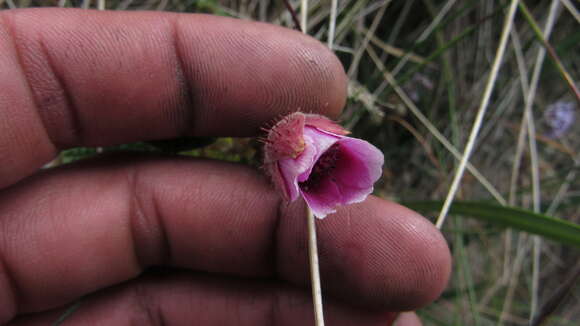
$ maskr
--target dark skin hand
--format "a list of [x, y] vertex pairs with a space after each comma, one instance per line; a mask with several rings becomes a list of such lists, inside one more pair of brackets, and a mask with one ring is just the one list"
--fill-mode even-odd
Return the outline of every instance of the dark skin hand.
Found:
[[[346, 77], [340, 63], [322, 44], [300, 33], [276, 26], [212, 16], [141, 12], [102, 12], [52, 9], [0, 11], [0, 325], [46, 325], [56, 320], [72, 302], [83, 297], [81, 305], [64, 325], [308, 325], [313, 323], [310, 293], [303, 203], [284, 204], [261, 173], [244, 166], [191, 158], [143, 157], [103, 158], [39, 172], [39, 168], [63, 149], [78, 146], [95, 146], [183, 136], [255, 136], [264, 124], [297, 108], [336, 117], [346, 102]], [[439, 297], [450, 274], [450, 255], [444, 239], [431, 223], [408, 208], [371, 196], [365, 202], [343, 208], [317, 224], [326, 320], [328, 325], [386, 325], [396, 312], [416, 309]], [[143, 276], [144, 269], [162, 265], [176, 270]], [[405, 314], [400, 325], [420, 325], [416, 316]]]

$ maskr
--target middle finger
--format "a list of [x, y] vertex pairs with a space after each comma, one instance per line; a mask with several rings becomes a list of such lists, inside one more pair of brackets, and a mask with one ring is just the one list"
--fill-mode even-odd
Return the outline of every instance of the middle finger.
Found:
[[[55, 169], [24, 181], [0, 193], [0, 257], [12, 277], [12, 285], [0, 282], [0, 292], [8, 293], [14, 288], [14, 311], [37, 311], [57, 306], [82, 295], [135, 277], [147, 266], [162, 264], [184, 267], [199, 271], [257, 277], [277, 277], [305, 287], [309, 284], [303, 203], [283, 204], [263, 177], [247, 167], [225, 163], [186, 159], [145, 159], [135, 163], [124, 160], [94, 161]], [[448, 249], [442, 237], [428, 221], [401, 206], [371, 197], [366, 202], [344, 208], [319, 223], [319, 245], [322, 277], [329, 292], [353, 303], [383, 307], [395, 310], [415, 308], [435, 298], [442, 290], [447, 280], [450, 262]], [[3, 321], [12, 316], [1, 316]]]

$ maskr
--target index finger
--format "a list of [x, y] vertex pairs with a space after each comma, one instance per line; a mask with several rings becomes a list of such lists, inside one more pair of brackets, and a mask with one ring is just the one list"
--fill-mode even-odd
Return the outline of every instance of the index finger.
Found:
[[282, 114], [299, 109], [337, 116], [345, 101], [346, 78], [342, 67], [336, 57], [319, 42], [297, 32], [272, 25], [212, 16], [143, 12], [104, 12], [56, 9], [4, 11], [0, 15], [0, 100], [0, 167], [0, 187], [10, 184], [31, 173], [54, 156], [59, 149], [76, 146], [108, 145], [139, 140], [146, 140], [184, 136], [247, 136], [255, 134], [264, 123]]

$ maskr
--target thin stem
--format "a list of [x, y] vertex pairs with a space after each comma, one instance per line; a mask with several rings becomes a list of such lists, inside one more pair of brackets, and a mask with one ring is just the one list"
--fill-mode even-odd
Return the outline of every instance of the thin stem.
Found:
[[354, 73], [355, 74], [358, 67], [359, 62], [367, 47], [371, 38], [374, 34], [379, 25], [386, 10], [391, 1], [389, 0], [385, 0], [378, 13], [376, 14], [370, 27], [366, 32], [365, 38], [359, 46], [357, 51], [355, 54], [351, 64], [347, 73], [350, 78], [354, 77]]
[[534, 320], [539, 303], [539, 290], [540, 286], [539, 281], [540, 275], [541, 253], [542, 239], [537, 235], [532, 238], [533, 245], [532, 252], [532, 277], [531, 300], [529, 318], [530, 323]]
[[580, 92], [576, 86], [574, 81], [570, 75], [564, 67], [562, 63], [554, 49], [548, 42], [546, 38], [540, 29], [534, 18], [529, 11], [526, 5], [522, 1], [519, 5], [525, 19], [527, 20], [535, 34], [545, 48], [548, 54], [552, 60], [561, 76], [566, 82], [572, 93], [575, 97], [576, 101], [580, 104]]
[[565, 7], [567, 8], [570, 13], [575, 19], [579, 24], [580, 22], [580, 15], [572, 3], [568, 0], [560, 0]]
[[[417, 64], [426, 65], [433, 69], [437, 69], [437, 66], [431, 62], [429, 62], [424, 58], [412, 52], [406, 52], [400, 48], [395, 47], [389, 44], [384, 42], [375, 36], [371, 34], [370, 42], [372, 43], [386, 53], [386, 54], [397, 57], [407, 57], [409, 61], [413, 62]], [[368, 33], [369, 30], [362, 26], [360, 27], [356, 27], [358, 31], [364, 33]], [[380, 93], [380, 88], [379, 91], [375, 93]], [[383, 81], [387, 84], [389, 82]]]
[[[515, 206], [516, 202], [516, 195], [521, 164], [522, 159], [525, 146], [525, 141], [527, 133], [527, 117], [529, 111], [524, 110], [521, 121], [516, 144], [516, 152], [513, 161], [510, 181], [509, 196], [508, 201], [511, 206]], [[528, 74], [520, 40], [517, 32], [514, 28], [511, 32], [511, 39], [517, 64], [519, 71], [520, 82], [524, 99], [528, 99]], [[513, 234], [511, 229], [506, 230], [505, 244], [504, 269], [502, 279], [507, 282], [512, 269], [511, 248], [512, 238]]]
[[294, 28], [298, 30], [298, 31], [302, 31], [299, 20], [298, 19], [295, 11], [292, 7], [289, 2], [289, 0], [283, 0], [283, 2], [287, 10], [288, 10], [295, 25]]
[[308, 7], [308, 0], [301, 0], [301, 7], [300, 11], [301, 15], [301, 19], [300, 23], [301, 29], [303, 33], [307, 34], [307, 27]]
[[564, 181], [559, 188], [553, 200], [547, 210], [545, 214], [552, 216], [555, 214], [558, 207], [562, 201], [565, 195], [573, 181], [576, 180], [576, 174], [579, 169], [580, 171], [580, 154], [573, 158], [574, 164], [572, 169], [568, 173]]
[[518, 248], [511, 272], [507, 291], [502, 306], [500, 317], [497, 324], [498, 326], [502, 326], [508, 315], [512, 305], [513, 299], [521, 271], [523, 267], [524, 260], [527, 256], [529, 249], [527, 243], [528, 238], [526, 234], [520, 236], [517, 247]]
[[462, 178], [470, 156], [473, 150], [477, 136], [481, 127], [484, 116], [488, 106], [489, 102], [506, 48], [507, 42], [519, 0], [512, 0], [508, 14], [505, 22], [500, 41], [486, 88], [475, 120], [461, 161], [455, 175], [451, 186], [439, 216], [436, 223], [436, 228], [441, 228], [444, 222], [451, 204], [459, 188], [459, 184]]
[[308, 231], [309, 253], [309, 258], [311, 278], [312, 295], [313, 299], [315, 322], [315, 326], [324, 326], [321, 284], [320, 278], [318, 254], [315, 218], [310, 208], [307, 206]]
[[418, 38], [416, 42], [420, 43], [426, 40], [434, 29], [436, 28], [452, 7], [455, 4], [456, 0], [449, 0], [443, 7], [437, 15], [431, 22], [428, 27], [424, 30]]
[[[540, 47], [538, 51], [528, 93], [524, 92], [525, 100], [524, 117], [526, 115], [529, 138], [530, 158], [531, 162], [533, 203], [534, 212], [539, 213], [540, 211], [541, 194], [540, 189], [540, 180], [538, 159], [537, 146], [535, 140], [535, 125], [532, 113], [532, 106], [536, 93], [538, 83], [546, 52], [545, 48]], [[532, 285], [531, 303], [530, 312], [530, 322], [535, 316], [538, 305], [541, 249], [541, 239], [537, 236], [533, 236], [533, 243]], [[559, 0], [552, 0], [550, 11], [542, 36], [546, 43], [552, 31], [555, 21], [559, 5]]]
[[[390, 72], [386, 70], [384, 65], [372, 47], [367, 47], [366, 50], [378, 69], [382, 72], [385, 79], [395, 91], [401, 100], [412, 113], [425, 127], [457, 160], [461, 160], [461, 154], [429, 120], [419, 109], [399, 86]], [[502, 206], [508, 204], [502, 196], [494, 187], [469, 161], [467, 164], [467, 169]]]
[[333, 50], [334, 41], [337, 15], [338, 0], [331, 0], [330, 19], [329, 25], [328, 40], [328, 45], [329, 49]]
[[580, 279], [580, 262], [578, 262], [568, 274], [552, 295], [546, 300], [546, 302], [536, 317], [530, 322], [530, 326], [538, 326], [542, 325], [545, 320], [551, 316], [554, 312], [564, 301], [567, 297], [573, 290], [575, 286]]

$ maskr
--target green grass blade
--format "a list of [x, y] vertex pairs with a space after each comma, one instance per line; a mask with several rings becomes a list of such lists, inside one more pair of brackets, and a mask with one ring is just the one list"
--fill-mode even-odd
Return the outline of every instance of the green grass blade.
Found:
[[[500, 206], [488, 203], [460, 201], [461, 202], [454, 202], [450, 209], [450, 214], [457, 214], [474, 218], [539, 235], [556, 241], [562, 243], [575, 246], [580, 248], [580, 225], [563, 220], [519, 208], [504, 206]], [[423, 212], [440, 210], [443, 204], [443, 201], [419, 201], [402, 203], [408, 207]]]

